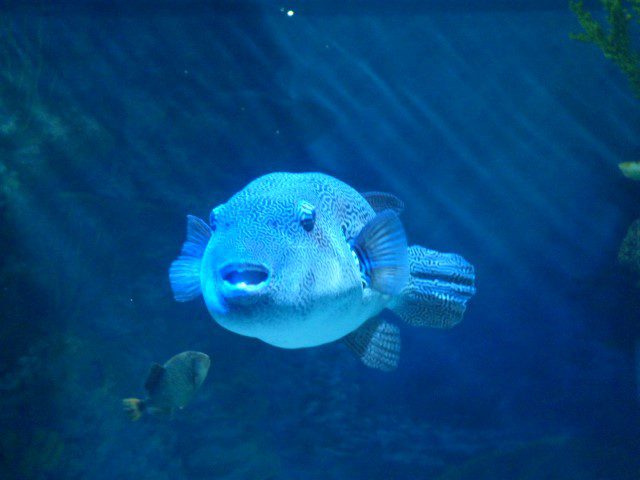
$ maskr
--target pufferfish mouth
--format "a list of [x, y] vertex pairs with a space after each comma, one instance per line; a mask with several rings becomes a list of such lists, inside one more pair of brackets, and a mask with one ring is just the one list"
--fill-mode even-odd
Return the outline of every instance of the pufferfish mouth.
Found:
[[231, 263], [222, 267], [220, 271], [220, 277], [222, 281], [222, 292], [225, 297], [230, 297], [250, 295], [258, 292], [264, 288], [268, 283], [270, 276], [269, 271], [264, 265], [249, 263]]

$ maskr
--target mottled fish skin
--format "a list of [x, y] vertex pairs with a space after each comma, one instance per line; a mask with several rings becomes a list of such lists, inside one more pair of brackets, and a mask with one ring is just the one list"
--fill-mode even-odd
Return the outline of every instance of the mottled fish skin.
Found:
[[187, 215], [187, 236], [180, 253], [168, 271], [176, 301], [189, 301], [202, 294], [208, 309], [215, 321], [228, 330], [284, 348], [312, 347], [341, 339], [369, 367], [390, 371], [398, 365], [401, 339], [397, 328], [375, 316], [386, 308], [408, 324], [448, 329], [461, 321], [469, 299], [475, 294], [475, 270], [461, 255], [439, 252], [415, 245], [408, 247], [404, 228], [398, 216], [405, 204], [392, 194], [381, 192], [359, 193], [343, 182], [321, 173], [272, 173], [256, 179], [224, 203], [211, 210], [209, 224], [194, 216]]
[[200, 352], [188, 351], [174, 356], [164, 364], [164, 372], [159, 376], [156, 385], [148, 392], [149, 397], [145, 402], [148, 409], [169, 412], [176, 408], [182, 408], [189, 403], [206, 377], [210, 364], [210, 358], [205, 354]]
[[[380, 312], [392, 297], [363, 286], [358, 265], [349, 243], [375, 215], [373, 208], [358, 192], [343, 182], [322, 173], [272, 173], [256, 179], [226, 202], [213, 210], [213, 232], [203, 256], [200, 276], [203, 295], [210, 313], [221, 326], [239, 334], [258, 338], [270, 344], [285, 348], [311, 347], [340, 339]], [[226, 265], [263, 264], [270, 274], [268, 285], [257, 294], [243, 299], [226, 299], [220, 292], [220, 271]], [[314, 206], [316, 214], [314, 229], [308, 231], [301, 227], [299, 215], [301, 201]]]

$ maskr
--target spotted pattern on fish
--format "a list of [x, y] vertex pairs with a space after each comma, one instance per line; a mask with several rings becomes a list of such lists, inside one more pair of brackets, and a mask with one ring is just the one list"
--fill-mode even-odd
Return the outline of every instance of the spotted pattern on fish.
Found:
[[[225, 300], [216, 298], [207, 302], [213, 317], [223, 326], [244, 335], [255, 336], [280, 346], [307, 346], [337, 339], [365, 320], [367, 305], [380, 300], [379, 295], [363, 295], [359, 269], [354, 260], [347, 240], [353, 238], [376, 213], [359, 193], [339, 180], [320, 173], [299, 174], [273, 173], [256, 179], [230, 198], [226, 203], [215, 208], [215, 229], [204, 255], [201, 274], [203, 291], [218, 295], [213, 281], [222, 265], [228, 263], [264, 265], [270, 273], [268, 290], [251, 298], [250, 306], [223, 309]], [[330, 328], [327, 333], [305, 341], [301, 338], [313, 331], [322, 331], [319, 327], [328, 322], [320, 316], [348, 317], [347, 326]], [[308, 232], [300, 222], [300, 205], [315, 209], [314, 227]], [[354, 315], [359, 306], [362, 313]]]
[[[397, 363], [399, 332], [390, 323], [366, 323], [387, 307], [408, 323], [415, 325], [450, 326], [459, 321], [474, 290], [474, 269], [459, 256], [439, 253], [416, 246], [408, 248], [403, 226], [398, 217], [404, 205], [397, 197], [381, 192], [370, 192], [364, 196], [345, 183], [322, 173], [288, 173], [278, 172], [259, 177], [213, 210], [210, 216], [212, 233], [205, 247], [197, 242], [206, 236], [188, 238], [181, 256], [171, 265], [170, 276], [175, 298], [183, 302], [195, 297], [193, 272], [198, 272], [201, 293], [212, 316], [222, 327], [242, 335], [258, 338], [270, 344], [285, 348], [310, 347], [349, 337], [365, 364], [380, 369], [389, 369]], [[191, 217], [189, 231], [195, 231], [198, 221]]]

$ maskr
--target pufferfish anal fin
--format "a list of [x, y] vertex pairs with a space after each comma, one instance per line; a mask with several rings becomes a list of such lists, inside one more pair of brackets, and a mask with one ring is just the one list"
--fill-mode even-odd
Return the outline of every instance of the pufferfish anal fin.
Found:
[[352, 248], [358, 258], [361, 274], [365, 282], [372, 288], [384, 294], [395, 295], [399, 293], [408, 281], [409, 273], [407, 249], [407, 242], [403, 226], [396, 214], [389, 210], [384, 210], [365, 225], [358, 235], [351, 243]]
[[398, 364], [401, 346], [399, 328], [391, 324], [378, 318], [374, 318], [367, 321], [355, 331], [343, 338], [344, 343], [358, 356], [365, 365], [372, 368], [384, 371], [391, 371], [395, 369]]
[[376, 191], [372, 192], [365, 192], [361, 194], [377, 214], [378, 213], [385, 210], [390, 210], [399, 215], [404, 209], [404, 202], [394, 195], [389, 193]]
[[400, 295], [389, 307], [393, 312], [406, 322], [415, 326], [425, 326], [441, 328], [450, 328], [460, 322], [466, 309], [466, 303], [475, 293], [475, 274], [473, 266], [462, 257], [458, 255], [449, 253], [442, 253], [419, 246], [412, 246], [408, 248], [410, 271], [410, 279]]
[[165, 368], [161, 365], [157, 363], [153, 363], [151, 367], [148, 375], [144, 385], [145, 391], [146, 389], [149, 394], [153, 394], [165, 372]]
[[207, 245], [211, 236], [211, 229], [204, 221], [197, 217], [188, 214], [187, 219], [187, 237], [182, 247], [180, 255], [171, 265], [169, 272], [170, 282], [174, 297], [178, 301], [183, 302], [194, 299], [201, 293], [200, 280], [200, 274], [201, 260]]

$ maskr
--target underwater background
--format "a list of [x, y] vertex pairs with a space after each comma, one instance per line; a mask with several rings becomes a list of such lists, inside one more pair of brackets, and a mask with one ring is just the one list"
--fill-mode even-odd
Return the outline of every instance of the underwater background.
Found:
[[[0, 8], [0, 313], [0, 477], [4, 479], [636, 479], [640, 478], [640, 399], [636, 352], [640, 336], [638, 276], [618, 262], [618, 251], [631, 223], [640, 216], [640, 185], [622, 176], [617, 163], [640, 160], [640, 104], [623, 73], [595, 46], [570, 39], [581, 27], [565, 1], [189, 1], [9, 3]], [[224, 330], [212, 321], [201, 300], [179, 305], [173, 299], [166, 272], [183, 244], [186, 213], [203, 217], [254, 178], [272, 171], [320, 171], [337, 177], [360, 191], [387, 190], [405, 200], [403, 220], [410, 242], [461, 254], [475, 266], [478, 287], [461, 324], [448, 331], [400, 325], [403, 345], [399, 368], [390, 374], [368, 369], [340, 344], [286, 351]], [[121, 398], [141, 395], [149, 366], [184, 350], [201, 350], [212, 357], [210, 374], [193, 402], [171, 419], [147, 417], [133, 424], [122, 411]]]

